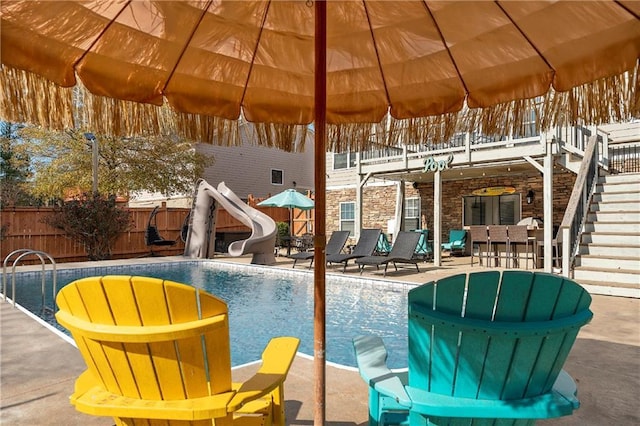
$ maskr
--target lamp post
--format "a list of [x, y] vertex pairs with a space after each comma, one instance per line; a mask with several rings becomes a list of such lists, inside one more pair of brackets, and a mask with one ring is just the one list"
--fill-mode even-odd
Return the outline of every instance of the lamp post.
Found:
[[96, 137], [91, 133], [84, 133], [85, 138], [91, 143], [92, 147], [92, 171], [93, 175], [92, 184], [92, 191], [95, 195], [98, 191], [98, 143]]

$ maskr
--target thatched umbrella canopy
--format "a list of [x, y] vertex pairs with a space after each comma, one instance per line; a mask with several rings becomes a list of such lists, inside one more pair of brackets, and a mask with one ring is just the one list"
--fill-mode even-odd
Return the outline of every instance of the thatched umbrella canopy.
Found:
[[[640, 115], [638, 60], [640, 53], [640, 2], [624, 0], [582, 1], [381, 1], [377, 0], [293, 1], [254, 0], [168, 1], [3, 1], [1, 7], [1, 72], [0, 119], [31, 122], [56, 129], [83, 125], [98, 133], [117, 135], [173, 132], [198, 141], [227, 144], [233, 142], [239, 116], [260, 124], [260, 143], [290, 150], [302, 148], [291, 142], [296, 126], [316, 123], [316, 251], [323, 257], [325, 240], [325, 150], [360, 150], [372, 143], [394, 145], [398, 140], [426, 142], [445, 139], [454, 132], [481, 127], [483, 133], [516, 132], [533, 109], [540, 129], [560, 123], [596, 124]], [[324, 263], [320, 257], [315, 263], [316, 309], [317, 423], [324, 423]]]
[[[326, 33], [327, 120], [330, 150], [364, 149], [377, 129], [376, 143], [395, 144], [400, 136], [423, 141], [445, 139], [455, 131], [481, 126], [485, 133], [516, 131], [527, 114], [534, 110], [539, 128], [580, 121], [597, 124], [639, 115], [637, 63], [640, 49], [640, 5], [633, 1], [534, 1], [530, 2], [370, 1], [328, 1]], [[82, 124], [101, 134], [120, 135], [171, 131], [202, 142], [234, 143], [233, 131], [241, 114], [249, 121], [265, 124], [260, 142], [290, 150], [290, 126], [314, 122], [314, 8], [312, 2], [296, 1], [90, 1], [8, 1], [2, 1], [2, 62], [0, 112], [3, 119], [41, 124], [58, 130]]]

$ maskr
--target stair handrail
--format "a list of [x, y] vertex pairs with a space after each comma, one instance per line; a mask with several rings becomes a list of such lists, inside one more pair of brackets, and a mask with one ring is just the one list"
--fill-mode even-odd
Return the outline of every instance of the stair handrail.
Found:
[[596, 131], [589, 137], [578, 174], [566, 209], [556, 237], [558, 243], [562, 242], [562, 276], [571, 277], [572, 268], [579, 249], [579, 245], [588, 213], [588, 209], [595, 191], [600, 169], [599, 165], [600, 155], [599, 151], [600, 141], [607, 137], [606, 133]]

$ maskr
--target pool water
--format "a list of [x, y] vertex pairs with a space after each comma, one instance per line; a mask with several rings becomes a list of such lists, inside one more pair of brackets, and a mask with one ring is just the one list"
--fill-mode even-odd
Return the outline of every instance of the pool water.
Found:
[[[142, 275], [191, 284], [217, 296], [228, 304], [229, 314], [232, 364], [236, 366], [260, 359], [261, 354], [270, 338], [283, 335], [299, 337], [301, 341], [299, 351], [308, 355], [313, 356], [313, 316], [314, 298], [313, 277], [312, 272], [277, 269], [273, 268], [199, 261], [148, 265], [139, 265], [73, 270], [59, 270], [57, 274], [57, 289], [81, 277], [110, 274], [125, 275]], [[405, 283], [390, 283], [381, 281], [328, 276], [326, 284], [326, 361], [356, 367], [352, 341], [356, 335], [375, 334], [382, 337], [389, 352], [388, 365], [392, 368], [407, 367], [407, 295], [410, 285]], [[67, 331], [55, 322], [52, 295], [51, 273], [47, 271], [46, 308], [42, 311], [41, 273], [16, 274], [16, 302], [61, 330]]]

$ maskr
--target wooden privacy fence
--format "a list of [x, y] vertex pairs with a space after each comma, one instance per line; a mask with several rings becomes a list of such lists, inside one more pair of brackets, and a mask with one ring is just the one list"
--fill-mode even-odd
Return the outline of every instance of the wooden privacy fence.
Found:
[[[43, 219], [52, 213], [53, 209], [48, 207], [17, 207], [0, 210], [0, 259], [4, 260], [12, 251], [20, 249], [31, 249], [45, 252], [52, 256], [57, 263], [77, 261], [86, 261], [87, 257], [83, 246], [66, 237], [61, 231], [46, 224]], [[145, 231], [153, 207], [146, 208], [126, 208], [131, 214], [132, 227], [129, 231], [121, 234], [112, 247], [112, 258], [117, 259], [141, 257], [150, 255], [150, 247], [145, 245]], [[158, 231], [163, 238], [176, 241], [175, 245], [167, 247], [154, 247], [154, 253], [167, 256], [183, 254], [184, 244], [180, 237], [181, 229], [190, 209], [166, 207], [162, 207], [156, 217]], [[217, 216], [216, 229], [217, 235], [247, 233], [251, 230], [224, 210], [220, 209]], [[278, 222], [288, 222], [289, 218], [288, 210], [283, 208], [255, 207]], [[32, 261], [25, 257], [21, 264], [35, 263], [35, 255]]]

